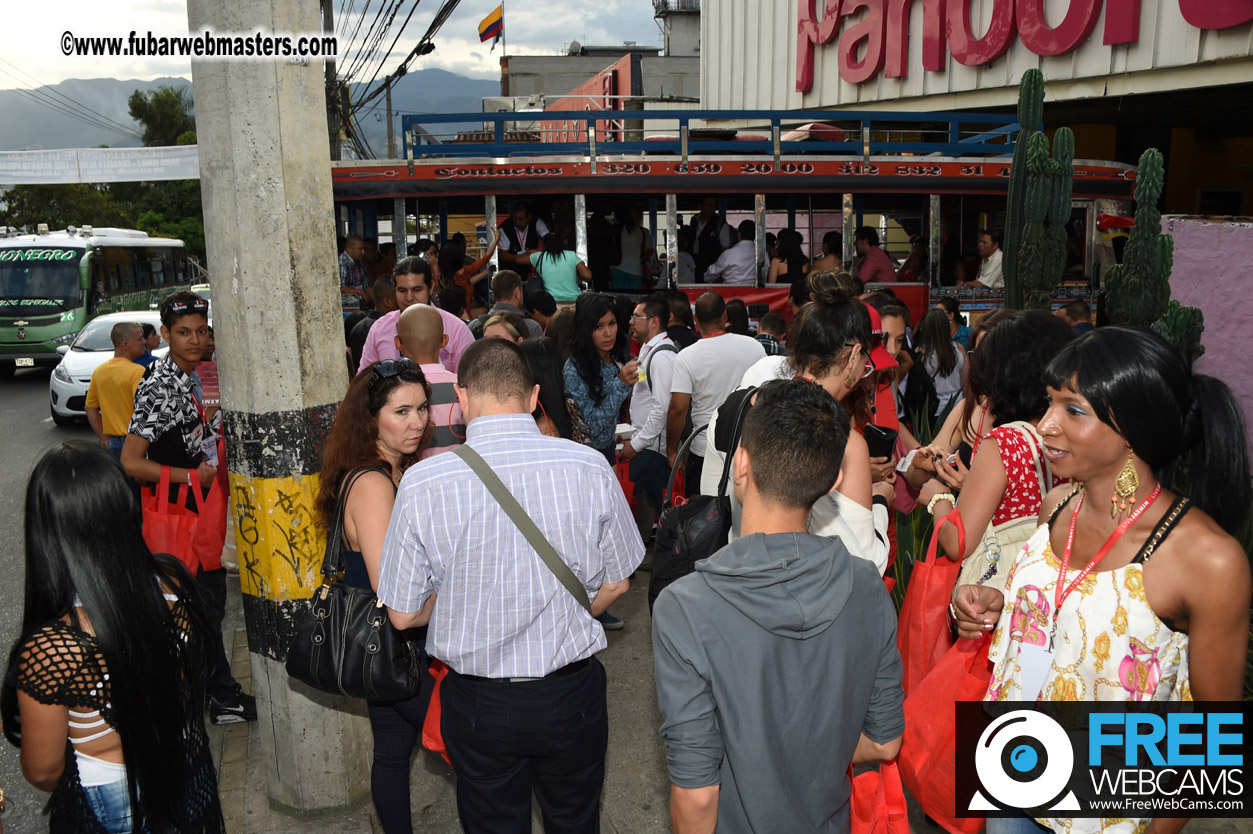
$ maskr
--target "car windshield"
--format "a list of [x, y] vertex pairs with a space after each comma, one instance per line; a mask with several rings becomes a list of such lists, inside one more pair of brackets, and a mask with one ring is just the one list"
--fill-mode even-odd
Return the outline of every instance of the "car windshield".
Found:
[[[72, 346], [72, 350], [79, 351], [113, 351], [114, 347], [111, 340], [111, 330], [121, 319], [107, 319], [97, 318], [86, 325], [76, 338]], [[161, 346], [165, 346], [165, 342], [161, 341]]]
[[52, 313], [79, 307], [82, 302], [82, 292], [79, 286], [79, 264], [84, 250], [39, 248], [21, 249], [0, 249], [0, 314], [22, 316]]

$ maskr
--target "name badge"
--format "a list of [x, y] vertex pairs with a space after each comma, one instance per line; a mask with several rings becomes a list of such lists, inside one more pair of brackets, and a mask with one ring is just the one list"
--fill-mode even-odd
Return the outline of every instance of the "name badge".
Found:
[[1022, 692], [1021, 701], [1034, 701], [1038, 699], [1046, 679], [1052, 667], [1054, 653], [1046, 646], [1028, 643], [1020, 644], [1017, 660], [1020, 670], [1019, 680]]

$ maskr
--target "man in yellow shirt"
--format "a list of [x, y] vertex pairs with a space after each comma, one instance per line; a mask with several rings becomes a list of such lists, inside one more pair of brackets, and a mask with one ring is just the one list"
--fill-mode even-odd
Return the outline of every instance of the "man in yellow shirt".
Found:
[[132, 322], [120, 322], [113, 327], [110, 334], [115, 350], [113, 358], [98, 367], [92, 374], [86, 398], [86, 416], [100, 443], [119, 458], [132, 415], [136, 391], [146, 369], [134, 361], [147, 350], [140, 325]]

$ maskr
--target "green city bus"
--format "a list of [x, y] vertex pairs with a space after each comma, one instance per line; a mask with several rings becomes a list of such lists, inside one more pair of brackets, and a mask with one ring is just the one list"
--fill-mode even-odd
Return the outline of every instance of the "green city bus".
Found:
[[154, 309], [168, 292], [191, 287], [190, 266], [183, 241], [149, 237], [146, 232], [113, 228], [72, 227], [50, 233], [42, 223], [35, 234], [24, 234], [11, 230], [0, 230], [0, 378], [11, 376], [17, 368], [56, 364], [61, 360], [56, 348], [69, 344], [90, 319], [101, 313]]

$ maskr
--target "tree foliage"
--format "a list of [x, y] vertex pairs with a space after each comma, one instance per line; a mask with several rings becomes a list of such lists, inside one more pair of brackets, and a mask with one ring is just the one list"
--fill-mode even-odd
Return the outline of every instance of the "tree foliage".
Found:
[[50, 230], [63, 229], [69, 225], [82, 225], [128, 227], [134, 226], [134, 216], [130, 208], [117, 198], [108, 186], [77, 184], [60, 184], [56, 185], [18, 185], [6, 191], [2, 197], [6, 207], [0, 215], [0, 225], [12, 226], [33, 231], [39, 223], [48, 223]]
[[185, 88], [175, 88], [164, 86], [146, 93], [136, 89], [127, 100], [130, 116], [143, 126], [143, 142], [145, 146], [169, 146], [195, 143], [195, 122], [192, 102]]

